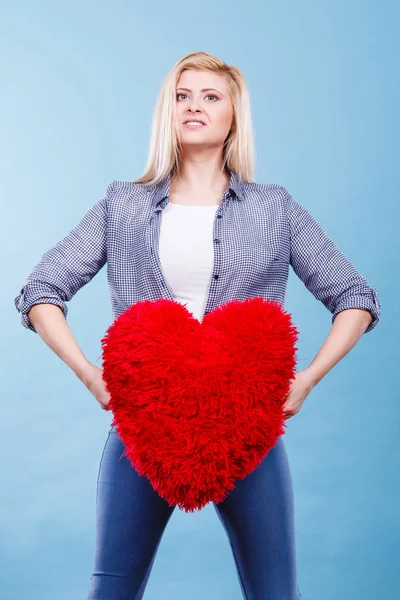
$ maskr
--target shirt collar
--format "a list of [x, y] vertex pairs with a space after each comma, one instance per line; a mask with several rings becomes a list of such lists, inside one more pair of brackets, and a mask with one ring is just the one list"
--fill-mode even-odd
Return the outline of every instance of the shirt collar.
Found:
[[[243, 188], [243, 182], [239, 178], [235, 171], [228, 168], [227, 170], [230, 175], [230, 180], [229, 187], [226, 191], [224, 195], [231, 195], [235, 198], [239, 200], [243, 200], [244, 193]], [[153, 198], [153, 206], [156, 206], [164, 199], [169, 196], [170, 182], [170, 173], [165, 178], [155, 185], [155, 190]]]

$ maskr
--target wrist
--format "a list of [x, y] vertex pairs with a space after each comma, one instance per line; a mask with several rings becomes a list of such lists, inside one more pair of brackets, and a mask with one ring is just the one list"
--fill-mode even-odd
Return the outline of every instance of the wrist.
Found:
[[310, 365], [310, 366], [305, 369], [308, 378], [310, 383], [313, 387], [318, 384], [322, 377], [317, 371], [315, 368]]
[[72, 368], [72, 369], [77, 377], [86, 385], [88, 379], [92, 370], [93, 366], [89, 361], [85, 359], [85, 360], [73, 367]]

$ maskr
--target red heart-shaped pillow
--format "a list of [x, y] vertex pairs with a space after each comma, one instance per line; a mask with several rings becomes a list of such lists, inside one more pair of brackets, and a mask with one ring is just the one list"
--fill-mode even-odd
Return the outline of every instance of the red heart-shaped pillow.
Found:
[[193, 316], [184, 305], [168, 299], [138, 301], [116, 318], [101, 341], [103, 350], [103, 379], [111, 397], [109, 406], [113, 413], [113, 422], [125, 447], [124, 452], [138, 473], [147, 477], [153, 487], [171, 506], [176, 505], [187, 512], [202, 508], [210, 501], [221, 502], [234, 487], [234, 482], [245, 477], [258, 465], [285, 430], [283, 405], [295, 373], [295, 344], [298, 332], [279, 302], [256, 297], [240, 301], [235, 299], [217, 307], [200, 321]]

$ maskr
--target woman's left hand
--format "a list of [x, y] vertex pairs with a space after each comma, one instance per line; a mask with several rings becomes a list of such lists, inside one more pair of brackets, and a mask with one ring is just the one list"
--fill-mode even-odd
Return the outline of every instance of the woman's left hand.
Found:
[[315, 383], [310, 372], [306, 369], [296, 372], [295, 378], [291, 380], [291, 386], [283, 406], [284, 414], [284, 418], [287, 419], [298, 413], [308, 395], [315, 385]]

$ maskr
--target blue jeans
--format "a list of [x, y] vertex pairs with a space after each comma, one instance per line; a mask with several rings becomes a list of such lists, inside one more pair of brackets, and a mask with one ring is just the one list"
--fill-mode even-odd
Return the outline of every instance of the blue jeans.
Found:
[[[96, 525], [96, 535], [94, 567], [90, 582], [87, 600], [142, 600], [163, 533], [175, 507], [170, 505], [156, 493], [145, 476], [139, 476], [127, 458], [123, 455], [124, 447], [114, 426], [108, 433], [100, 463], [97, 486]], [[261, 463], [246, 477], [235, 482], [235, 489], [219, 504], [212, 503], [227, 535], [237, 570], [238, 580], [245, 600], [300, 600], [296, 568], [293, 495], [291, 475], [283, 438], [281, 436]]]

